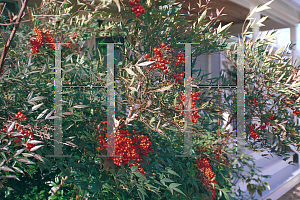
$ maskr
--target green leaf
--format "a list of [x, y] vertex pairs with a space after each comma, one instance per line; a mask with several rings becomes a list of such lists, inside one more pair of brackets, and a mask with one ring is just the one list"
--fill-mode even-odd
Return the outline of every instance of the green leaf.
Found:
[[177, 173], [169, 168], [167, 168], [167, 172], [170, 174], [175, 175], [179, 177], [180, 177]]
[[143, 180], [147, 179], [140, 173], [141, 172], [136, 171], [132, 173], [135, 174], [135, 175]]
[[57, 199], [57, 196], [53, 195], [54, 196], [51, 196], [47, 199]]
[[261, 198], [262, 196], [262, 191], [258, 189], [257, 192], [258, 193]]
[[114, 190], [113, 189], [108, 183], [106, 183], [102, 185], [102, 187], [110, 190]]
[[173, 188], [172, 189], [177, 187], [183, 184], [173, 183], [171, 183], [169, 186], [169, 188]]
[[206, 107], [209, 103], [209, 101], [208, 101], [204, 103], [200, 106], [200, 109], [202, 109]]
[[150, 121], [150, 125], [154, 122], [155, 118], [156, 117], [152, 117]]
[[[233, 22], [232, 22], [228, 24], [219, 29], [218, 27], [219, 30], [217, 30], [217, 34], [218, 34], [224, 31], [225, 30], [229, 29]], [[221, 23], [220, 22], [220, 24], [221, 24]]]
[[133, 172], [137, 171], [138, 167], [139, 166], [132, 166], [131, 168], [132, 172]]
[[264, 182], [264, 183], [269, 190], [270, 190], [270, 187], [268, 182]]
[[184, 195], [185, 196], [186, 196], [181, 190], [177, 188], [173, 188], [174, 190]]
[[229, 195], [225, 192], [223, 192], [224, 196], [226, 200], [230, 200], [230, 199]]
[[205, 17], [207, 13], [207, 9], [206, 8], [198, 19], [198, 23], [202, 22]]
[[174, 182], [174, 181], [168, 178], [164, 178], [163, 180], [162, 178], [162, 181], [167, 182]]

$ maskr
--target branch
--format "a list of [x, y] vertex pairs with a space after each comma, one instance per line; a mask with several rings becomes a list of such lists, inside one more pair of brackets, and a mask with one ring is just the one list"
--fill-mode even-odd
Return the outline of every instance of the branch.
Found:
[[51, 195], [51, 196], [55, 195], [58, 191], [63, 185], [64, 183], [68, 178], [68, 176], [65, 176], [61, 183], [54, 189], [52, 194]]
[[18, 17], [16, 20], [16, 24], [14, 24], [14, 26], [9, 38], [4, 47], [0, 60], [0, 73], [1, 75], [2, 71], [6, 55], [7, 55], [10, 45], [15, 35], [20, 23], [22, 19], [23, 13], [25, 9], [27, 6], [29, 0], [25, 0], [19, 12]]

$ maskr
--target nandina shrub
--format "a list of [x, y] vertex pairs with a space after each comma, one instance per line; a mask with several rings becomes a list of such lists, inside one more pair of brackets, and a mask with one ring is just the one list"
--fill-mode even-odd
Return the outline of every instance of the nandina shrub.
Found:
[[[161, 1], [156, 4], [150, 1], [148, 5], [143, 1], [138, 2], [145, 7], [134, 10], [136, 15], [140, 10], [145, 14], [134, 16], [130, 7], [126, 7], [119, 13], [113, 8], [100, 10], [92, 4], [86, 3], [90, 7], [95, 8], [88, 17], [80, 20], [77, 14], [71, 15], [68, 5], [52, 1], [44, 3], [40, 8], [32, 12], [36, 14], [52, 15], [60, 13], [70, 14], [66, 17], [58, 16], [58, 22], [54, 23], [50, 18], [34, 19], [34, 28], [26, 27], [18, 32], [22, 39], [28, 43], [22, 43], [15, 37], [21, 51], [9, 52], [13, 62], [22, 63], [15, 68], [4, 68], [5, 82], [1, 100], [6, 107], [0, 111], [7, 117], [9, 108], [18, 111], [21, 106], [29, 121], [37, 123], [43, 130], [39, 134], [45, 138], [46, 144], [42, 152], [47, 155], [53, 153], [52, 139], [49, 133], [53, 133], [50, 120], [53, 113], [54, 47], [46, 43], [53, 41], [65, 43], [62, 49], [62, 69], [63, 85], [91, 85], [102, 82], [106, 74], [103, 55], [82, 47], [82, 42], [94, 36], [102, 36], [108, 33], [112, 36], [123, 36], [125, 45], [119, 47], [123, 60], [115, 66], [116, 88], [116, 113], [115, 123], [120, 126], [115, 127], [116, 145], [116, 154], [125, 154], [120, 158], [105, 158], [105, 130], [99, 130], [106, 118], [105, 89], [104, 85], [98, 84], [99, 88], [77, 87], [63, 88], [63, 103], [62, 108], [64, 144], [62, 149], [65, 155], [72, 155], [68, 160], [47, 158], [44, 164], [40, 163], [32, 171], [48, 168], [47, 174], [56, 173], [55, 180], [47, 179], [44, 183], [58, 188], [58, 192], [48, 191], [53, 198], [71, 198], [132, 199], [140, 198], [159, 199], [203, 199], [211, 197], [228, 200], [228, 194], [240, 194], [232, 190], [231, 180], [236, 177], [251, 180], [251, 177], [242, 174], [242, 168], [236, 164], [248, 164], [248, 159], [240, 158], [233, 162], [234, 150], [227, 147], [230, 141], [231, 132], [222, 129], [217, 119], [222, 119], [222, 112], [228, 109], [233, 119], [235, 115], [234, 94], [222, 103], [216, 89], [207, 90], [194, 87], [191, 96], [183, 96], [184, 86], [184, 79], [189, 80], [187, 84], [201, 84], [202, 75], [195, 80], [186, 76], [184, 48], [179, 42], [198, 42], [199, 44], [192, 47], [194, 67], [195, 57], [201, 54], [222, 51], [226, 46], [226, 30], [229, 26], [214, 28], [221, 13], [219, 11], [216, 18], [208, 18], [206, 14], [208, 5], [199, 8], [199, 18], [192, 26], [179, 15], [181, 4]], [[189, 157], [176, 157], [184, 151], [185, 111], [184, 98], [191, 98], [192, 108], [189, 118], [192, 123], [193, 136], [192, 149], [201, 158]], [[36, 109], [34, 113], [30, 113], [27, 102], [34, 98], [45, 103], [34, 104]], [[96, 19], [100, 16], [105, 19], [112, 17], [113, 21], [105, 21], [99, 29]], [[197, 166], [198, 159], [209, 159], [209, 165]], [[15, 102], [8, 94], [15, 93]], [[16, 198], [19, 194], [13, 193], [9, 198]], [[138, 137], [133, 130], [146, 136]], [[119, 142], [125, 142], [124, 150]], [[127, 152], [132, 146], [135, 152]], [[141, 147], [140, 140], [145, 141]], [[251, 134], [258, 139], [257, 134]], [[238, 199], [244, 198], [241, 194]], [[162, 9], [157, 7], [165, 5]], [[232, 57], [236, 55], [233, 50]], [[140, 172], [145, 173], [144, 177]], [[153, 151], [149, 152], [150, 147]]]

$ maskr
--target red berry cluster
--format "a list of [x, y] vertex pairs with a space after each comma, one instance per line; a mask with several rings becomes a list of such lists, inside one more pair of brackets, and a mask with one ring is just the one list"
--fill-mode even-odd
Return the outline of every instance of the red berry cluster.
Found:
[[[165, 75], [166, 74], [170, 71], [168, 71], [168, 67], [164, 64], [168, 64], [171, 62], [168, 60], [166, 60], [162, 57], [164, 57], [160, 48], [154, 48], [153, 50], [155, 54], [154, 58], [149, 57], [149, 61], [155, 61], [155, 63], [149, 66], [149, 69], [153, 69], [160, 68], [163, 70], [164, 70]], [[145, 57], [148, 58], [149, 56], [148, 52], [146, 55], [145, 53]]]
[[[259, 126], [256, 125], [258, 124], [253, 124], [249, 125], [250, 131], [250, 138], [251, 136], [254, 140], [259, 137], [258, 133], [256, 132], [260, 129], [263, 130], [267, 129], [265, 128], [270, 125], [275, 130], [277, 130], [277, 128], [275, 128], [273, 123], [270, 123], [273, 119], [274, 118], [272, 114], [270, 117], [267, 117], [269, 121], [269, 122], [264, 122], [264, 123]], [[260, 122], [262, 121], [257, 121]]]
[[182, 79], [185, 73], [185, 71], [184, 71], [179, 74], [175, 74], [172, 76], [176, 79], [174, 80], [180, 84], [184, 83], [183, 82]]
[[14, 116], [17, 118], [21, 120], [25, 120], [26, 122], [27, 118], [23, 113], [19, 112]]
[[[190, 120], [194, 122], [194, 123], [198, 123], [197, 122], [200, 116], [198, 113], [198, 111], [196, 105], [196, 101], [199, 101], [200, 99], [199, 95], [201, 95], [201, 92], [197, 91], [199, 92], [195, 92], [191, 94], [191, 98], [192, 102], [191, 109], [195, 110], [191, 112], [191, 113], [190, 115], [190, 111], [188, 115]], [[185, 96], [184, 93], [181, 97], [181, 101], [179, 105], [180, 107], [181, 105], [183, 110], [185, 108], [183, 107], [187, 107], [189, 106], [185, 105]], [[184, 111], [181, 111], [180, 114], [183, 115], [184, 115]]]
[[[252, 104], [253, 107], [257, 106], [258, 102], [259, 101], [254, 98], [253, 99]], [[248, 100], [247, 96], [246, 98], [246, 102]]]
[[249, 126], [250, 130], [250, 137], [251, 137], [255, 140], [259, 137], [258, 133], [255, 131], [259, 128], [256, 128], [255, 130], [256, 124], [253, 124]]
[[300, 93], [297, 95], [292, 95], [292, 97], [290, 98], [281, 99], [282, 102], [283, 100], [283, 105], [286, 105], [284, 106], [293, 110], [293, 115], [295, 115], [295, 116], [300, 114], [300, 112], [299, 108], [295, 107], [297, 106], [294, 107], [296, 100], [300, 97]]
[[143, 6], [141, 6], [140, 1], [141, 0], [133, 0], [129, 2], [129, 5], [134, 6], [132, 9], [132, 12], [134, 12], [136, 17], [138, 17], [142, 14], [145, 14], [145, 10]]
[[[138, 171], [145, 176], [146, 172], [144, 170], [141, 166], [139, 162], [144, 160], [142, 156], [147, 156], [148, 158], [148, 152], [154, 150], [150, 148], [151, 144], [151, 143], [146, 135], [140, 134], [142, 135], [138, 135], [134, 130], [133, 133], [135, 134], [129, 134], [128, 130], [125, 131], [121, 129], [119, 129], [115, 134], [115, 149], [114, 154], [122, 156], [123, 157], [119, 157], [113, 158], [114, 162], [115, 165], [119, 166], [128, 164], [131, 160], [134, 160], [134, 163], [129, 163], [130, 167], [133, 166], [139, 166]], [[98, 147], [98, 150], [102, 150], [107, 149], [107, 133], [105, 132], [98, 132], [100, 140], [99, 143], [100, 143], [100, 147]]]
[[[45, 39], [48, 43], [52, 43], [50, 45], [53, 50], [55, 50], [55, 42], [54, 38], [50, 35], [50, 31], [48, 28], [46, 31], [42, 29], [38, 29], [40, 28], [38, 26], [34, 28], [34, 33], [37, 35], [34, 35], [34, 40], [30, 35], [31, 51], [31, 55], [32, 55], [40, 51], [40, 48], [44, 45], [45, 41]], [[45, 36], [44, 38], [44, 34], [45, 32]]]
[[[16, 123], [16, 125], [17, 131], [22, 135], [16, 136], [16, 139], [14, 139], [15, 144], [16, 143], [21, 143], [24, 139], [26, 137], [30, 138], [30, 140], [34, 140], [33, 132], [30, 130], [23, 128], [20, 124]], [[35, 144], [27, 143], [26, 146], [27, 149], [30, 150], [32, 150], [30, 149], [36, 146]], [[6, 133], [8, 137], [11, 137], [12, 135], [8, 133], [7, 132], [7, 128], [3, 128], [2, 131]], [[22, 113], [20, 115], [19, 112], [17, 115], [21, 116], [23, 115], [24, 117], [22, 118], [26, 118]], [[14, 129], [12, 129], [9, 133], [14, 132]]]
[[[45, 39], [43, 35], [43, 30], [41, 29], [38, 28], [40, 27], [35, 27], [34, 29], [34, 33], [37, 35], [34, 35], [35, 38], [31, 40], [30, 40], [31, 46], [31, 55], [36, 53], [40, 51], [40, 49], [44, 44], [44, 39]], [[30, 35], [30, 39], [33, 38]]]
[[205, 185], [206, 190], [211, 190], [212, 194], [212, 199], [216, 198], [215, 197], [215, 188], [212, 188], [211, 183], [217, 183], [216, 180], [216, 174], [212, 171], [212, 167], [210, 166], [209, 162], [205, 157], [204, 159], [200, 159], [197, 161], [196, 161], [198, 168], [202, 171], [203, 171], [205, 176], [202, 176], [201, 179], [202, 181]]
[[184, 54], [180, 53], [179, 52], [177, 56], [178, 58], [178, 59], [176, 63], [174, 64], [177, 66], [181, 63], [185, 63], [185, 59]]

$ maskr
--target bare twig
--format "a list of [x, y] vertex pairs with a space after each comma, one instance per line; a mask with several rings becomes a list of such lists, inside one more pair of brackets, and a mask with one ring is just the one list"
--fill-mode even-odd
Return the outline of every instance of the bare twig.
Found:
[[58, 191], [63, 185], [64, 183], [68, 178], [68, 176], [65, 176], [61, 183], [54, 189], [52, 194], [51, 195], [51, 196], [55, 195]]
[[25, 0], [24, 3], [23, 3], [18, 15], [18, 18], [16, 19], [16, 23], [15, 23], [12, 31], [9, 38], [4, 47], [0, 60], [0, 75], [2, 72], [3, 66], [5, 59], [5, 58], [7, 54], [12, 41], [15, 35], [20, 23], [22, 19], [22, 16], [24, 11], [27, 6], [29, 0]]
[[[0, 15], [2, 15], [3, 12], [5, 8], [6, 4], [5, 2]], [[3, 5], [3, 3], [0, 4]]]
[[5, 44], [7, 43], [6, 37], [5, 36], [1, 30], [0, 28], [0, 33], [3, 39]]

